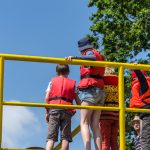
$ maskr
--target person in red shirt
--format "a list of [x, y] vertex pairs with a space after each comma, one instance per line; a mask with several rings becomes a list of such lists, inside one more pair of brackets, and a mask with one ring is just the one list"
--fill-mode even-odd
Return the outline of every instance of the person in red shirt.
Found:
[[[103, 105], [104, 103], [104, 94], [103, 89], [104, 85], [103, 76], [105, 71], [105, 67], [87, 66], [82, 66], [84, 65], [80, 66], [80, 77], [81, 79], [78, 85], [79, 92], [79, 96], [82, 102], [81, 105], [84, 106], [89, 106], [93, 105], [94, 106]], [[84, 149], [87, 150], [91, 150], [91, 141], [90, 126], [93, 133], [94, 141], [96, 150], [101, 150], [101, 136], [99, 130], [99, 124], [100, 110], [95, 110], [81, 109], [81, 117], [80, 121], [81, 133], [84, 144]], [[70, 61], [73, 59], [79, 59], [95, 61], [105, 61], [105, 57], [98, 50], [94, 49], [94, 47], [90, 38], [86, 37], [81, 39], [78, 42], [78, 48], [81, 54], [81, 56], [80, 57], [76, 56], [72, 56], [66, 57], [66, 61]]]
[[[69, 73], [69, 67], [68, 65], [64, 65], [58, 64], [56, 67], [57, 76], [51, 79], [51, 80], [46, 91], [45, 102], [48, 104], [55, 104], [62, 105], [60, 104], [68, 105], [72, 105], [74, 99], [79, 106], [80, 104], [80, 100], [78, 97], [75, 85], [76, 82], [68, 77]], [[46, 150], [53, 150], [54, 144], [57, 140], [58, 142], [58, 137], [59, 127], [61, 131], [62, 150], [68, 150], [69, 148], [69, 142], [73, 141], [72, 140], [71, 133], [71, 118], [75, 113], [75, 109], [66, 109], [46, 108], [46, 120], [48, 124], [49, 128], [48, 129], [48, 134], [47, 139]]]
[[[118, 142], [118, 138], [119, 120], [119, 112], [117, 111], [103, 111], [101, 112], [100, 121], [100, 130], [102, 137], [102, 150], [119, 150]], [[118, 77], [119, 76], [115, 75], [115, 72], [113, 68], [106, 67], [104, 77], [104, 82], [105, 100], [105, 104], [103, 105], [107, 106], [118, 107]]]
[[[133, 108], [150, 109], [150, 77], [148, 76], [146, 71], [142, 70], [135, 70], [133, 71], [132, 72], [132, 81], [131, 90], [130, 107]], [[149, 150], [150, 148], [150, 115], [149, 113], [140, 113], [140, 119], [142, 120], [141, 135], [141, 144], [142, 150]]]

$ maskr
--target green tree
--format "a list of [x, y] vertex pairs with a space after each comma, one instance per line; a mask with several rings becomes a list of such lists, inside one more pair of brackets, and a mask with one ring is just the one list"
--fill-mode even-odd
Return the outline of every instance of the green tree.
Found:
[[[91, 15], [90, 20], [93, 22], [90, 28], [93, 34], [89, 36], [92, 37], [95, 46], [101, 46], [102, 50], [108, 61], [123, 62], [131, 62], [135, 61], [136, 56], [142, 52], [148, 52], [146, 60], [141, 58], [135, 62], [146, 64], [150, 62], [150, 5], [150, 0], [89, 0], [88, 6], [96, 8], [96, 12]], [[132, 130], [130, 122], [133, 117], [134, 113], [126, 113], [126, 143], [127, 141], [126, 148], [128, 150], [134, 150], [132, 141], [131, 136], [132, 138]], [[131, 76], [130, 78], [131, 71], [126, 70], [125, 83], [125, 94], [126, 104], [128, 107], [130, 92]]]
[[106, 55], [108, 60], [113, 61], [126, 62], [133, 58], [134, 57], [139, 53], [143, 51], [148, 51], [150, 48], [150, 0], [90, 0], [88, 6], [91, 7], [96, 7], [96, 12], [92, 14], [93, 15], [89, 18], [91, 19], [93, 23], [90, 29], [93, 33], [94, 37], [96, 37], [103, 40], [102, 41], [101, 46], [103, 46], [103, 51], [105, 55]]

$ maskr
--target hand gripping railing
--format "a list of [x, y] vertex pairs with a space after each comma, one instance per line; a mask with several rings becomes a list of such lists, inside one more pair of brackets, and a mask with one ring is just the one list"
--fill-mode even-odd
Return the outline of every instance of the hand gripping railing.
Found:
[[[124, 70], [125, 68], [130, 69], [135, 69], [150, 70], [150, 65], [137, 64], [121, 63], [116, 62], [96, 61], [74, 60], [72, 62], [68, 62], [63, 58], [54, 58], [48, 57], [32, 56], [18, 55], [8, 54], [0, 54], [0, 149], [5, 150], [11, 150], [11, 147], [10, 149], [1, 147], [2, 141], [2, 121], [3, 109], [3, 105], [21, 106], [40, 107], [45, 107], [64, 108], [68, 108], [87, 109], [97, 110], [101, 109], [102, 110], [119, 111], [119, 119], [120, 139], [120, 150], [125, 150], [125, 112], [150, 112], [150, 110], [144, 109], [137, 109], [125, 108], [124, 101]], [[4, 72], [4, 64], [5, 60], [25, 61], [32, 62], [51, 63], [68, 64], [77, 65], [96, 66], [105, 66], [117, 68], [119, 69], [119, 106], [118, 108], [114, 107], [91, 106], [65, 105], [60, 105], [60, 106], [52, 104], [35, 103], [19, 102], [15, 102], [3, 101], [3, 92]], [[15, 150], [14, 147], [13, 150]]]

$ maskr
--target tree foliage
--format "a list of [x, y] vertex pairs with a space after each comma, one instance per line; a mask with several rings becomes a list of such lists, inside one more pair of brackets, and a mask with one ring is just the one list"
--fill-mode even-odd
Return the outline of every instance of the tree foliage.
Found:
[[[89, 0], [88, 6], [96, 8], [96, 12], [92, 14], [90, 18], [93, 23], [90, 28], [93, 34], [89, 36], [92, 36], [94, 45], [97, 47], [96, 42], [100, 41], [100, 46], [102, 47], [102, 51], [106, 57], [107, 61], [128, 62], [133, 62], [135, 57], [142, 52], [149, 52], [147, 56], [148, 59], [143, 59], [142, 57], [135, 62], [138, 63], [142, 63], [146, 64], [150, 62], [150, 0]], [[133, 113], [126, 113], [126, 149], [130, 150], [134, 150], [132, 140], [132, 136], [133, 130], [130, 123], [134, 115]], [[125, 93], [126, 105], [128, 107], [130, 94], [131, 76], [130, 77], [131, 71], [126, 69], [125, 84]]]
[[101, 44], [103, 47], [103, 51], [106, 56], [107, 54], [107, 59], [111, 61], [114, 61], [125, 62], [130, 59], [137, 55], [139, 53], [143, 51], [148, 51], [150, 48], [150, 0], [95, 0], [90, 0], [88, 6], [91, 7], [96, 7], [97, 11], [90, 17], [93, 23], [90, 29], [95, 37], [102, 38], [102, 42]]

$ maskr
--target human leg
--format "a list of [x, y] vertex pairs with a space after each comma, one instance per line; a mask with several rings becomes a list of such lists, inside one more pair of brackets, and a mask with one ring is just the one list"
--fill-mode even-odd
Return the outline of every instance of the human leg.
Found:
[[119, 150], [118, 141], [118, 134], [119, 124], [118, 120], [113, 120], [113, 123], [111, 125], [111, 140], [110, 138], [111, 146], [111, 150]]
[[69, 141], [66, 140], [62, 140], [62, 145], [61, 150], [69, 150]]
[[111, 128], [111, 121], [109, 120], [101, 120], [100, 123], [100, 127], [102, 139], [102, 150], [110, 150], [110, 142]]
[[60, 125], [61, 135], [62, 145], [61, 149], [64, 150], [69, 150], [69, 142], [72, 142], [71, 131], [71, 115], [67, 113], [66, 114], [66, 110], [62, 113], [61, 118]]
[[93, 134], [94, 138], [95, 148], [97, 150], [101, 150], [101, 135], [99, 131], [99, 123], [100, 115], [101, 111], [100, 111], [94, 110], [96, 111], [93, 111], [91, 119], [91, 125], [90, 123]]
[[48, 131], [47, 141], [46, 146], [46, 150], [53, 150], [54, 144], [58, 139], [58, 135], [59, 125], [59, 116], [60, 118], [59, 114], [50, 114], [49, 116]]
[[52, 140], [48, 140], [46, 144], [46, 150], [53, 150], [54, 144], [55, 142]]
[[[91, 150], [91, 138], [89, 126], [91, 121], [91, 118], [92, 110], [83, 109], [82, 108], [80, 113], [81, 113], [80, 123], [81, 133], [84, 145], [84, 149], [87, 150]], [[87, 106], [92, 105], [88, 102], [84, 102], [84, 100], [81, 105], [83, 106]]]
[[[95, 111], [91, 110], [81, 109], [81, 119], [80, 124], [81, 128], [81, 132], [84, 144], [85, 150], [91, 150], [90, 128], [88, 127], [90, 126], [94, 133], [93, 133], [95, 140], [95, 145], [96, 149], [99, 148], [100, 148], [100, 141], [99, 124], [100, 111]], [[80, 99], [82, 100], [82, 104], [80, 105], [84, 106], [99, 105], [99, 104], [102, 105], [104, 104], [104, 91], [97, 87], [92, 87], [87, 89], [86, 89], [80, 92], [81, 94], [81, 95]], [[95, 119], [91, 119], [93, 118], [97, 118]], [[92, 116], [93, 113], [93, 117]]]

